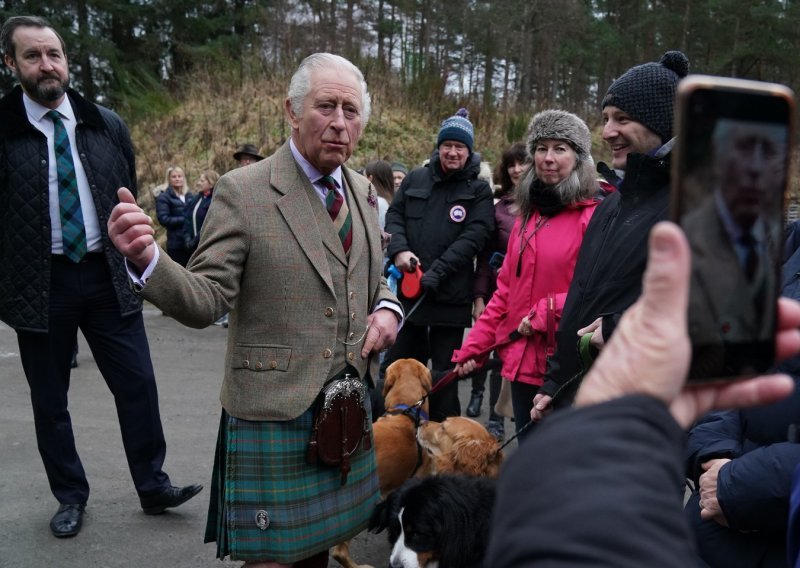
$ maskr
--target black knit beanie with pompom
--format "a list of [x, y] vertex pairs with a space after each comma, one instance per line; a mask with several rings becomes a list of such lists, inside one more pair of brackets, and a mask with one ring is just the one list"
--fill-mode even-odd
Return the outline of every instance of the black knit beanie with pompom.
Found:
[[663, 55], [658, 63], [652, 62], [634, 66], [613, 82], [602, 101], [601, 107], [614, 106], [626, 113], [634, 120], [643, 124], [661, 138], [662, 142], [668, 141], [672, 135], [675, 92], [678, 82], [689, 73], [689, 61], [681, 51], [668, 51]]

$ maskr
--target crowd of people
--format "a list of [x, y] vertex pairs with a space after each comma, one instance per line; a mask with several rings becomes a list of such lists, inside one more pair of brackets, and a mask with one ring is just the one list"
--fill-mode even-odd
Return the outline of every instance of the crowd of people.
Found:
[[[205, 542], [217, 542], [217, 557], [243, 561], [246, 568], [328, 566], [328, 549], [363, 530], [379, 497], [374, 450], [369, 443], [374, 394], [384, 368], [403, 357], [429, 364], [435, 381], [452, 369], [473, 381], [467, 415], [479, 416], [489, 368], [489, 431], [503, 441], [507, 413], [521, 442], [500, 479], [487, 566], [664, 565], [785, 566], [800, 537], [788, 533], [792, 479], [800, 454], [798, 440], [786, 434], [800, 422], [790, 379], [775, 377], [683, 388], [690, 364], [687, 318], [692, 252], [680, 230], [668, 223], [674, 96], [690, 65], [681, 51], [631, 68], [611, 84], [601, 101], [602, 137], [612, 153], [611, 164], [594, 163], [591, 132], [582, 118], [558, 108], [535, 113], [525, 139], [504, 149], [493, 178], [483, 175], [474, 126], [463, 108], [442, 121], [428, 162], [411, 170], [399, 161], [372, 160], [358, 173], [347, 165], [369, 120], [371, 100], [362, 71], [342, 56], [320, 52], [304, 59], [290, 81], [284, 106], [291, 132], [285, 144], [266, 158], [249, 142], [232, 154], [238, 166], [222, 176], [212, 169], [200, 171], [192, 192], [185, 169], [171, 165], [156, 203], [158, 222], [167, 230], [164, 250], [156, 243], [154, 221], [138, 206], [134, 150], [127, 127], [118, 115], [71, 90], [65, 40], [41, 17], [8, 17], [0, 32], [0, 50], [20, 84], [0, 100], [0, 257], [7, 269], [0, 276], [0, 318], [15, 330], [31, 395], [37, 440], [51, 490], [59, 505], [49, 527], [56, 538], [78, 535], [90, 491], [74, 442], [67, 399], [77, 329], [82, 331], [117, 406], [128, 465], [144, 514], [158, 514], [199, 494], [202, 485], [175, 486], [162, 468], [166, 447], [142, 311], [143, 298], [187, 326], [229, 325]], [[778, 354], [785, 359], [800, 352], [800, 304], [780, 300]], [[346, 402], [339, 417], [366, 439], [353, 451], [311, 460], [347, 443], [327, 433], [333, 399], [342, 394]], [[431, 420], [462, 414], [455, 381], [430, 397]], [[800, 253], [789, 251], [783, 293], [795, 297]], [[420, 286], [391, 291], [384, 276], [391, 265]], [[796, 358], [777, 370], [800, 380]], [[682, 512], [684, 481], [689, 478], [694, 492]], [[510, 398], [510, 411], [500, 407], [504, 389]]]

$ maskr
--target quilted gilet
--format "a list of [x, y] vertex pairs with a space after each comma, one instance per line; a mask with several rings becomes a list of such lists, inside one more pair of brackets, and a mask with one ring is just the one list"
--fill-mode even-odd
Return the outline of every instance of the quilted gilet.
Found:
[[[0, 101], [0, 267], [0, 320], [18, 330], [48, 332], [51, 256], [51, 224], [49, 212], [48, 153], [46, 137], [29, 123], [23, 102], [21, 87], [17, 86]], [[134, 153], [128, 129], [120, 117], [108, 109], [91, 103], [70, 88], [68, 95], [77, 118], [76, 139], [79, 156], [85, 170], [99, 219], [103, 247], [122, 315], [129, 315], [142, 309], [141, 299], [132, 291], [121, 254], [115, 248], [107, 235], [107, 222], [113, 206], [118, 202], [116, 191], [121, 186], [129, 188], [135, 195], [137, 191]]]

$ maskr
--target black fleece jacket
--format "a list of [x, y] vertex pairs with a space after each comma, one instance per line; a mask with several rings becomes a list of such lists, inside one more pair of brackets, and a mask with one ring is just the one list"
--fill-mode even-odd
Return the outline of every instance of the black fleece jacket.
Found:
[[[471, 325], [471, 309], [473, 297], [474, 258], [486, 245], [494, 229], [494, 210], [492, 192], [488, 183], [477, 178], [480, 168], [480, 154], [472, 153], [464, 168], [447, 175], [442, 173], [438, 152], [434, 152], [428, 165], [414, 170], [404, 179], [387, 213], [385, 230], [392, 235], [387, 255], [391, 260], [400, 252], [411, 251], [418, 257], [423, 271], [437, 274], [440, 284], [438, 290], [427, 295], [420, 306], [408, 320], [413, 323], [424, 325], [438, 325], [467, 326]], [[414, 303], [402, 298], [405, 311]]]

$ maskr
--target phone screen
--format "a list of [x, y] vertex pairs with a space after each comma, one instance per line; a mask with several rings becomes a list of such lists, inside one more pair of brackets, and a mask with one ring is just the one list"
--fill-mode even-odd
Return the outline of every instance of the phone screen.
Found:
[[787, 183], [791, 136], [792, 99], [772, 92], [699, 85], [684, 92], [678, 103], [679, 122], [677, 164], [673, 193], [673, 217], [682, 227], [690, 243], [692, 255], [692, 269], [688, 320], [693, 353], [689, 381], [697, 381], [739, 377], [764, 372], [774, 364], [777, 300], [780, 284], [780, 252], [782, 248], [784, 194]]

